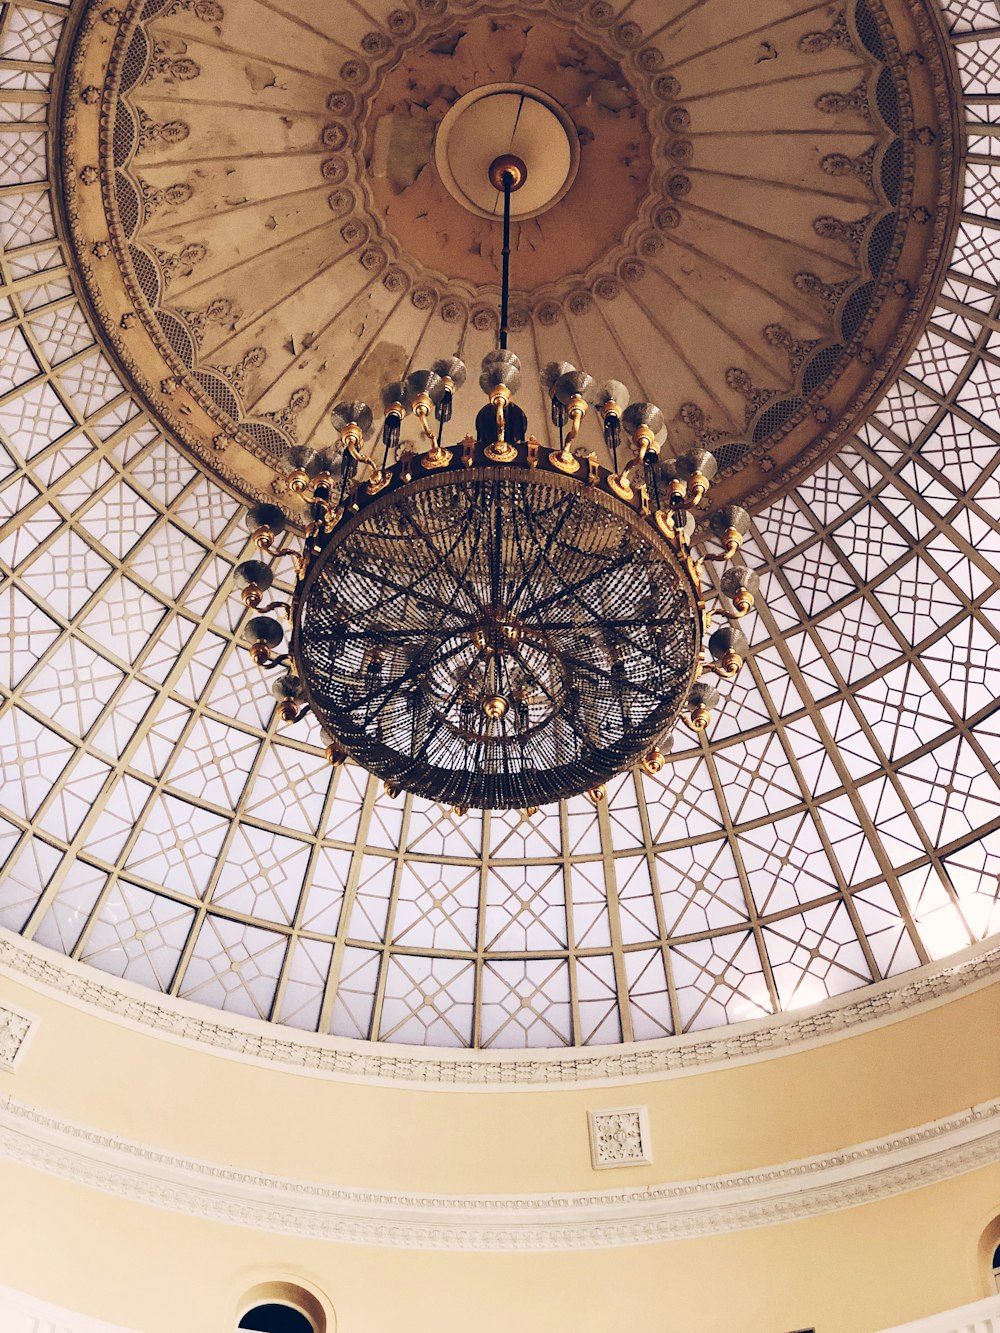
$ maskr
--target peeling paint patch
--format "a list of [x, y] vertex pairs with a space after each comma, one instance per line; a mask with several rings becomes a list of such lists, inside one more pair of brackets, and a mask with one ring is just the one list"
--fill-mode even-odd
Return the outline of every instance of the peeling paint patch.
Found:
[[634, 108], [636, 104], [636, 99], [632, 91], [627, 84], [609, 79], [598, 79], [592, 86], [590, 90], [590, 96], [596, 104], [611, 112], [617, 113]]
[[267, 88], [277, 86], [277, 77], [274, 70], [266, 64], [251, 61], [245, 64], [244, 71], [251, 88], [255, 92], [260, 92]]
[[433, 122], [420, 116], [391, 113], [381, 117], [376, 124], [373, 140], [371, 169], [374, 175], [387, 180], [395, 193], [400, 194], [414, 183], [429, 161], [435, 132]]
[[459, 31], [438, 39], [430, 45], [429, 50], [433, 55], [442, 55], [450, 57], [454, 55], [460, 43], [466, 35], [465, 31]]
[[402, 377], [407, 367], [410, 353], [403, 346], [387, 342], [378, 342], [368, 351], [343, 384], [338, 394], [341, 400], [359, 400], [378, 404], [381, 400], [381, 391], [384, 386]]

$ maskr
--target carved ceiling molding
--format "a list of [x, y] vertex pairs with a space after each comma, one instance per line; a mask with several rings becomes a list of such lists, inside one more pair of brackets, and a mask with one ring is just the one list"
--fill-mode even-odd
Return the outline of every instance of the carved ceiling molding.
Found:
[[[866, 215], [854, 219], [834, 202], [812, 222], [819, 250], [835, 251], [851, 276], [836, 282], [805, 266], [789, 277], [790, 297], [813, 308], [816, 337], [774, 320], [752, 331], [753, 356], [738, 357], [700, 396], [669, 405], [670, 432], [678, 447], [697, 442], [715, 449], [721, 467], [712, 502], [769, 500], [825, 458], [865, 415], [910, 351], [941, 278], [958, 212], [957, 104], [951, 52], [930, 0], [853, 0], [818, 29], [799, 36], [796, 57], [810, 62], [834, 48], [856, 62], [862, 76], [851, 91], [822, 91], [814, 102], [823, 119], [851, 115], [868, 127], [846, 137], [870, 139], [863, 152], [826, 152], [812, 190], [819, 208], [826, 187], [849, 181], [871, 202]], [[92, 0], [80, 18], [62, 92], [60, 137], [65, 219], [92, 311], [125, 372], [178, 440], [239, 494], [259, 499], [272, 492], [282, 448], [314, 430], [321, 396], [264, 346], [242, 347], [232, 359], [212, 356], [221, 329], [235, 342], [259, 320], [228, 290], [202, 289], [196, 303], [171, 293], [204, 265], [209, 247], [193, 232], [171, 246], [146, 240], [145, 227], [187, 204], [199, 189], [183, 172], [202, 66], [161, 22], [179, 14], [223, 43], [227, 8], [213, 0], [132, 0], [122, 8]], [[629, 293], [641, 306], [651, 280], [661, 281], [675, 241], [697, 253], [704, 184], [702, 104], [670, 69], [667, 55], [605, 2], [495, 5], [497, 22], [518, 15], [567, 34], [610, 59], [641, 112], [637, 155], [648, 155], [647, 189], [620, 235], [588, 265], [559, 275], [515, 299], [512, 325], [522, 331], [565, 323], [571, 347], [575, 321]], [[408, 56], [428, 50], [486, 17], [468, 0], [422, 0], [415, 10], [395, 9], [331, 70], [328, 95], [309, 110], [314, 184], [339, 232], [337, 265], [360, 266], [362, 284], [354, 305], [379, 290], [454, 329], [460, 344], [467, 330], [490, 335], [496, 322], [491, 290], [418, 262], [388, 224], [372, 180], [371, 163], [380, 93]], [[144, 158], [177, 149], [178, 180], [145, 179]], [[769, 377], [759, 367], [775, 355], [787, 356], [787, 371]], [[265, 376], [274, 390], [253, 396], [246, 387]], [[155, 116], [134, 99], [152, 96]]]
[[[642, 256], [654, 253], [658, 230], [679, 224], [679, 204], [691, 191], [691, 180], [683, 171], [694, 159], [694, 144], [684, 133], [691, 125], [691, 114], [683, 105], [683, 84], [673, 75], [663, 71], [665, 56], [656, 45], [641, 46], [641, 28], [631, 21], [608, 25], [614, 9], [600, 0], [587, 6], [572, 0], [523, 0], [516, 7], [496, 5], [497, 17], [511, 16], [556, 26], [613, 62], [615, 72], [642, 109], [644, 123], [640, 138], [647, 139], [651, 165], [635, 218], [590, 265], [535, 287], [530, 293], [516, 292], [511, 331], [522, 333], [533, 319], [550, 326], [571, 313], [579, 313], [592, 295], [605, 302], [617, 299], [624, 283], [639, 283], [643, 274]], [[456, 278], [439, 267], [414, 263], [405, 241], [384, 224], [372, 187], [367, 164], [372, 150], [379, 95], [388, 77], [408, 53], [419, 53], [431, 43], [445, 43], [465, 35], [470, 19], [488, 21], [479, 0], [452, 0], [420, 6], [412, 32], [396, 45], [370, 77], [370, 88], [333, 122], [345, 153], [334, 161], [364, 200], [363, 218], [385, 259], [403, 266], [423, 308], [427, 298], [449, 307], [448, 323], [471, 322], [481, 333], [498, 328], [499, 283], [494, 280], [487, 289]], [[346, 88], [332, 92], [327, 104], [334, 109], [353, 94]]]
[[1000, 1101], [991, 1101], [909, 1131], [831, 1153], [753, 1171], [625, 1189], [526, 1195], [441, 1195], [346, 1188], [233, 1168], [165, 1151], [63, 1119], [10, 1097], [0, 1102], [0, 1157], [120, 1198], [200, 1218], [280, 1234], [341, 1243], [424, 1250], [491, 1251], [543, 1251], [602, 1248], [664, 1242], [789, 1222], [875, 1202], [1000, 1162]]
[[234, 1016], [224, 1018], [195, 1003], [155, 993], [104, 974], [0, 929], [0, 973], [138, 1030], [212, 1050], [230, 1058], [352, 1081], [406, 1083], [445, 1090], [522, 1089], [597, 1084], [624, 1084], [720, 1068], [748, 1060], [773, 1057], [854, 1035], [903, 1019], [993, 983], [1000, 975], [1000, 942], [994, 939], [941, 963], [935, 963], [799, 1014], [791, 1013], [729, 1027], [720, 1034], [698, 1033], [625, 1047], [501, 1052], [462, 1051], [440, 1048], [397, 1048], [325, 1035], [295, 1034], [264, 1022]]

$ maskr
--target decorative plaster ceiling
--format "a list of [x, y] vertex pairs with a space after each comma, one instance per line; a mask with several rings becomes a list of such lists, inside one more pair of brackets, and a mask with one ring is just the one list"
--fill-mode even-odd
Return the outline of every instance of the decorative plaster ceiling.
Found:
[[[432, 161], [435, 132], [452, 104], [481, 85], [515, 79], [552, 97], [574, 122], [581, 147], [577, 179], [553, 210], [514, 227], [514, 343], [526, 360], [575, 359], [600, 378], [613, 375], [664, 408], [673, 444], [709, 443], [723, 470], [712, 501], [771, 495], [818, 461], [857, 420], [908, 349], [937, 285], [951, 230], [956, 135], [950, 61], [926, 0], [850, 0], [846, 8], [761, 0], [749, 25], [739, 4], [631, 5], [624, 20], [606, 2], [502, 5], [427, 0], [411, 9], [272, 4], [267, 0], [136, 0], [120, 8], [92, 0], [81, 18], [63, 107], [63, 188], [80, 270], [103, 331], [157, 414], [203, 463], [244, 494], [271, 494], [275, 465], [290, 442], [333, 443], [329, 408], [342, 397], [378, 403], [380, 387], [439, 355], [458, 353], [475, 365], [496, 342], [499, 227], [468, 212], [450, 195]], [[548, 415], [537, 383], [521, 399], [537, 433]]]
[[[952, 952], [998, 928], [1000, 786], [997, 770], [1000, 414], [996, 397], [1000, 259], [993, 123], [998, 45], [988, 5], [952, 0], [947, 17], [964, 86], [967, 149], [961, 219], [926, 328], [877, 409], [828, 461], [758, 513], [746, 551], [761, 570], [763, 598], [751, 660], [704, 739], [691, 738], [657, 778], [622, 778], [601, 810], [581, 800], [539, 813], [457, 817], [417, 799], [390, 800], [355, 767], [332, 772], [317, 747], [277, 729], [255, 671], [238, 648], [226, 574], [248, 547], [239, 504], [177, 449], [96, 344], [52, 210], [46, 121], [63, 11], [11, 2], [0, 20], [0, 342], [0, 620], [5, 632], [0, 704], [0, 923], [97, 967], [211, 1005], [342, 1035], [431, 1045], [552, 1046], [650, 1039], [801, 1007]], [[581, 354], [637, 319], [645, 282], [625, 283], [616, 299], [530, 326], [542, 358], [576, 340]], [[169, 21], [211, 37], [217, 10], [182, 3]], [[374, 23], [345, 2], [337, 39], [359, 45]], [[230, 0], [220, 24], [249, 23], [247, 58], [260, 47], [244, 0]], [[775, 79], [784, 45], [766, 30], [751, 35], [780, 52], [748, 76]], [[412, 285], [379, 338], [411, 328]], [[745, 10], [709, 0], [695, 10], [707, 24]], [[440, 349], [441, 297], [417, 357]], [[272, 158], [271, 175], [290, 181], [303, 162], [294, 155]], [[111, 47], [120, 17], [110, 5], [93, 29]], [[466, 349], [472, 360], [490, 339], [469, 321]], [[836, 10], [814, 9], [811, 30], [836, 28]], [[367, 289], [382, 302], [389, 260]], [[202, 74], [168, 96], [195, 96]], [[640, 0], [618, 22], [644, 22]], [[164, 211], [175, 176], [161, 172]]]

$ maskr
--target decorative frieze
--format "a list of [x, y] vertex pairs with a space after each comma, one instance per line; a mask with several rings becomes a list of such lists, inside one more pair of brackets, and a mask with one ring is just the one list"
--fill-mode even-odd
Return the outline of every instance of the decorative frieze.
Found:
[[[534, 1252], [657, 1243], [793, 1221], [877, 1201], [995, 1163], [1000, 1149], [1000, 1102], [991, 1102], [903, 1133], [816, 1157], [716, 1177], [584, 1192], [504, 1195], [452, 1195], [410, 1194], [335, 1186], [326, 1182], [273, 1176], [172, 1153], [56, 1117], [8, 1097], [0, 1102], [0, 1156], [91, 1189], [174, 1212], [289, 1236], [307, 1236], [312, 1240], [413, 1249]], [[614, 1116], [640, 1108], [623, 1108], [606, 1114]]]
[[967, 956], [935, 964], [845, 996], [814, 1012], [767, 1018], [713, 1035], [701, 1033], [615, 1050], [507, 1053], [475, 1052], [462, 1055], [411, 1048], [391, 1050], [377, 1044], [300, 1034], [273, 1025], [230, 1018], [201, 1007], [151, 992], [141, 995], [103, 974], [21, 940], [0, 929], [0, 971], [62, 994], [94, 1011], [169, 1037], [220, 1051], [234, 1058], [292, 1067], [329, 1076], [470, 1087], [518, 1087], [655, 1078], [674, 1071], [701, 1068], [792, 1051], [796, 1046], [832, 1039], [908, 1015], [920, 1007], [950, 999], [995, 980], [1000, 972], [1000, 945], [993, 943], [969, 951]]

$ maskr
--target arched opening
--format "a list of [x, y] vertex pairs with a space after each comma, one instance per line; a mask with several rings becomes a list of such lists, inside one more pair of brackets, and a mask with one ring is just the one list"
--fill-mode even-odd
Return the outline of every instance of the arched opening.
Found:
[[993, 1296], [1000, 1293], [1000, 1215], [998, 1215], [983, 1229], [979, 1240], [977, 1257], [983, 1296]]
[[282, 1302], [267, 1301], [256, 1305], [249, 1310], [239, 1322], [238, 1328], [242, 1330], [253, 1330], [257, 1333], [317, 1333], [316, 1327], [310, 1318], [300, 1311]]
[[307, 1289], [298, 1283], [279, 1279], [256, 1284], [245, 1293], [237, 1309], [239, 1319], [234, 1328], [251, 1333], [333, 1333], [335, 1322], [333, 1312], [325, 1298], [315, 1288]]

